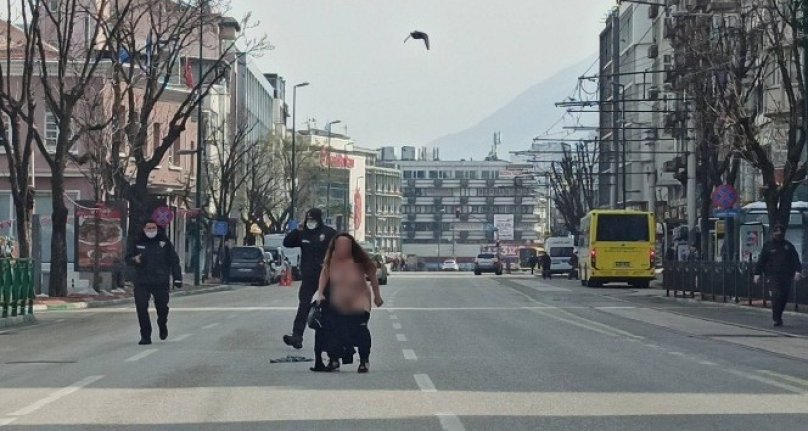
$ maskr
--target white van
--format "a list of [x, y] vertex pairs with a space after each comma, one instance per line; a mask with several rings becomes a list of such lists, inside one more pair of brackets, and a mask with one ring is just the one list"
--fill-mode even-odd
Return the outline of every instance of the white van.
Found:
[[283, 247], [283, 240], [286, 235], [284, 234], [270, 234], [264, 236], [264, 250], [268, 252], [272, 250], [280, 249], [283, 256], [289, 263], [292, 269], [293, 275], [295, 279], [299, 279], [300, 273], [300, 266], [301, 252], [300, 248], [291, 248]]
[[551, 273], [568, 273], [572, 268], [569, 263], [570, 258], [572, 257], [575, 250], [574, 237], [550, 237], [545, 241], [544, 248], [551, 258]]

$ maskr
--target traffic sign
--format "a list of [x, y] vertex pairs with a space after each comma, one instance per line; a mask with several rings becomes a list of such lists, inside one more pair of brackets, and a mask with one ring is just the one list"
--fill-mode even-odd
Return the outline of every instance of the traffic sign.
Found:
[[219, 236], [223, 237], [228, 235], [229, 231], [229, 225], [228, 221], [223, 221], [219, 220], [214, 222], [213, 227], [213, 232], [214, 236]]
[[174, 214], [171, 208], [167, 207], [157, 207], [153, 212], [151, 216], [153, 221], [160, 227], [164, 228], [170, 224], [173, 220]]
[[733, 207], [737, 204], [739, 197], [737, 192], [732, 185], [724, 184], [715, 188], [711, 196], [713, 207], [721, 209], [728, 209]]

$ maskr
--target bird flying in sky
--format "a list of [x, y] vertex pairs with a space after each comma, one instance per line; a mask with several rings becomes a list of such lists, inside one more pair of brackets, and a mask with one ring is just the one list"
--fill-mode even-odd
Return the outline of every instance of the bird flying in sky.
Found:
[[420, 31], [415, 30], [417, 31], [412, 31], [409, 36], [405, 39], [405, 43], [411, 38], [421, 40], [423, 40], [428, 51], [430, 48], [429, 36], [425, 33]]

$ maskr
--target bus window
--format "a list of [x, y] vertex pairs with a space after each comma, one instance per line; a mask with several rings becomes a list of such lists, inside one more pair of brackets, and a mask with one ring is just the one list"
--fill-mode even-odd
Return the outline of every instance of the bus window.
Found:
[[608, 214], [599, 214], [597, 220], [597, 236], [596, 241], [615, 242], [628, 241], [635, 242], [645, 242], [650, 241], [649, 236], [649, 226], [648, 215], [644, 214], [629, 215], [625, 214], [616, 215]]
[[573, 256], [574, 247], [551, 247], [549, 252], [551, 257], [568, 258]]

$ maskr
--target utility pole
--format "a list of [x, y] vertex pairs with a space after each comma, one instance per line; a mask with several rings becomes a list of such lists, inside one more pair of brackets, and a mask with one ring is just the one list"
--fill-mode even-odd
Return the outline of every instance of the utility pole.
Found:
[[[197, 110], [197, 124], [198, 128], [197, 132], [195, 202], [197, 212], [194, 239], [193, 263], [194, 275], [194, 285], [198, 287], [201, 283], [201, 259], [202, 247], [201, 243], [203, 214], [202, 211], [202, 190], [204, 146], [204, 130], [203, 119], [202, 102], [200, 99]], [[206, 11], [206, 0], [200, 0], [199, 4], [200, 8], [199, 29], [198, 74], [198, 80], [201, 81], [203, 77], [203, 54], [204, 18]], [[199, 82], [198, 97], [202, 98], [201, 82]]]
[[326, 219], [330, 219], [330, 208], [331, 186], [331, 157], [332, 159], [331, 151], [331, 132], [333, 124], [337, 124], [341, 122], [341, 120], [331, 121], [332, 122], [327, 123], [327, 165], [327, 185], [326, 208]]
[[[687, 151], [687, 209], [688, 241], [693, 246], [695, 237], [694, 232], [697, 220], [696, 211], [696, 155], [695, 148], [696, 144], [695, 139], [691, 139], [688, 135], [688, 119], [686, 115], [682, 126], [683, 130], [681, 134], [685, 140], [685, 144]], [[684, 108], [687, 112], [687, 93], [684, 96], [685, 101]]]
[[293, 100], [292, 139], [291, 162], [291, 192], [290, 201], [291, 199], [289, 220], [295, 220], [295, 214], [297, 199], [296, 187], [297, 182], [296, 149], [296, 106], [297, 108], [296, 95], [297, 89], [303, 87], [308, 86], [309, 82], [302, 82], [304, 83], [297, 84], [293, 86]]
[[622, 209], [625, 210], [627, 206], [627, 159], [626, 148], [627, 144], [626, 139], [626, 124], [627, 122], [625, 105], [626, 93], [625, 95], [626, 88], [624, 84], [619, 84], [621, 90], [621, 104], [622, 108], [621, 113], [621, 140], [622, 176]]
[[618, 118], [619, 104], [618, 97], [620, 85], [620, 79], [618, 74], [620, 73], [620, 12], [619, 7], [612, 11], [612, 23], [611, 25], [612, 37], [612, 127], [611, 138], [613, 150], [612, 176], [614, 181], [610, 188], [610, 208], [614, 209], [617, 208], [618, 194], [618, 182], [619, 178], [618, 174], [619, 166], [618, 145], [617, 133], [619, 129]]

